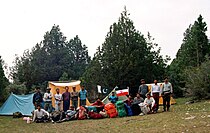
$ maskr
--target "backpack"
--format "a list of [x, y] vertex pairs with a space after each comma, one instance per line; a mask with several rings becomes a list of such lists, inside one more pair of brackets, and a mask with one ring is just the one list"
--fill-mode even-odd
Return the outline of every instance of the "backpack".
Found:
[[133, 116], [133, 113], [131, 107], [126, 104], [124, 104], [124, 105], [126, 109], [127, 115], [129, 116]]
[[117, 109], [118, 113], [118, 116], [121, 117], [125, 117], [127, 114], [125, 109], [124, 102], [122, 101], [117, 101], [116, 104]]
[[117, 117], [118, 114], [114, 104], [113, 103], [109, 103], [105, 105], [104, 108], [106, 111], [108, 116], [111, 118]]
[[17, 112], [13, 113], [13, 118], [21, 118], [23, 116], [21, 112]]
[[102, 119], [104, 117], [100, 114], [95, 112], [89, 112], [88, 114], [89, 118], [94, 119]]

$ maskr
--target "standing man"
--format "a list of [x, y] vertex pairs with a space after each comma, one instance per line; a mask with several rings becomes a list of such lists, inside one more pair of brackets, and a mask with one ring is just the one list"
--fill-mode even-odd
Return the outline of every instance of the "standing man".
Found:
[[76, 86], [73, 86], [73, 92], [71, 92], [71, 97], [72, 103], [75, 109], [76, 110], [78, 106], [78, 100], [79, 92], [76, 92]]
[[115, 94], [115, 92], [112, 92], [112, 95], [108, 98], [111, 103], [115, 104], [118, 100], [118, 98]]
[[33, 97], [33, 103], [35, 107], [36, 110], [37, 108], [38, 103], [40, 106], [43, 101], [43, 98], [41, 92], [40, 91], [40, 87], [36, 87], [36, 92]]
[[82, 88], [79, 93], [80, 101], [80, 106], [85, 106], [86, 104], [87, 92], [84, 87], [83, 85]]
[[63, 111], [65, 112], [69, 109], [70, 105], [70, 100], [71, 96], [69, 91], [68, 93], [69, 87], [67, 86], [65, 87], [65, 91], [62, 95], [63, 99]]
[[154, 113], [158, 113], [157, 112], [159, 108], [159, 96], [161, 95], [160, 91], [160, 87], [157, 83], [157, 80], [154, 80], [154, 85], [151, 86], [151, 97], [152, 95], [155, 101], [156, 107], [154, 110]]
[[166, 77], [164, 82], [162, 86], [162, 90], [163, 102], [164, 111], [166, 111], [166, 103], [167, 105], [167, 111], [169, 111], [170, 107], [170, 99], [171, 95], [173, 92], [172, 86], [170, 82], [168, 82], [168, 78]]
[[48, 87], [46, 93], [44, 95], [44, 99], [45, 105], [44, 106], [44, 110], [48, 111], [50, 114], [52, 111], [52, 93], [49, 91], [52, 89]]
[[146, 98], [146, 94], [147, 94], [149, 90], [148, 91], [148, 87], [145, 83], [145, 80], [143, 79], [141, 79], [141, 86], [140, 84], [138, 92], [141, 96], [141, 97], [145, 99]]
[[61, 106], [62, 98], [62, 94], [60, 94], [59, 88], [56, 88], [56, 93], [54, 97], [55, 99], [55, 111], [61, 111]]

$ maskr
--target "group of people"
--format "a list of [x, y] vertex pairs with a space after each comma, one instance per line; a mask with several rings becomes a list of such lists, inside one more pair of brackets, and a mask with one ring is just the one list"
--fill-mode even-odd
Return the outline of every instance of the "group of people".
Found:
[[[157, 80], [154, 80], [154, 83], [151, 87], [150, 92], [148, 87], [145, 83], [145, 79], [141, 79], [141, 84], [139, 87], [138, 92], [134, 98], [130, 95], [127, 95], [127, 99], [125, 100], [124, 101], [125, 104], [130, 107], [134, 109], [133, 110], [140, 108], [141, 116], [142, 115], [148, 113], [157, 113], [157, 112], [159, 108], [159, 99], [161, 95], [163, 99], [163, 111], [169, 111], [170, 109], [170, 99], [172, 92], [173, 94], [173, 89], [171, 84], [168, 80], [168, 78], [165, 78], [164, 83], [161, 85], [159, 85]], [[115, 103], [119, 100], [113, 91], [112, 94], [109, 98], [110, 102]]]
[[[83, 85], [78, 93], [76, 90], [76, 86], [72, 86], [73, 90], [72, 92], [69, 92], [69, 87], [67, 86], [65, 87], [65, 91], [62, 95], [60, 92], [60, 90], [58, 87], [56, 90], [56, 94], [54, 95], [50, 92], [51, 88], [47, 88], [46, 93], [45, 92], [43, 97], [38, 86], [36, 89], [36, 92], [33, 97], [33, 103], [35, 107], [35, 109], [33, 113], [33, 121], [40, 122], [45, 120], [45, 117], [49, 117], [49, 112], [50, 114], [53, 110], [52, 104], [52, 100], [53, 96], [55, 100], [55, 111], [61, 111], [62, 102], [63, 104], [63, 109], [62, 111], [67, 112], [70, 108], [70, 101], [71, 99], [72, 103], [71, 111], [73, 106], [74, 109], [76, 110], [78, 106], [78, 99], [80, 99], [80, 106], [84, 106], [86, 105], [87, 91], [84, 87]], [[41, 108], [43, 104], [41, 103], [44, 103], [44, 107], [43, 109]]]
[[[159, 97], [162, 96], [163, 98], [163, 111], [169, 111], [170, 109], [170, 97], [173, 92], [172, 86], [171, 84], [168, 80], [168, 78], [165, 78], [164, 82], [161, 86], [157, 84], [157, 80], [154, 80], [154, 84], [151, 87], [151, 88], [150, 92], [148, 87], [145, 83], [144, 79], [141, 80], [141, 84], [139, 87], [138, 92], [134, 98], [130, 95], [127, 95], [127, 99], [123, 101], [125, 105], [125, 108], [129, 108], [133, 111], [133, 115], [142, 115], [150, 113], [157, 113], [157, 112], [159, 108]], [[54, 94], [55, 102], [55, 111], [63, 113], [65, 117], [62, 118], [63, 121], [69, 120], [72, 118], [76, 118], [75, 114], [80, 113], [78, 107], [78, 98], [80, 98], [80, 107], [85, 107], [86, 103], [87, 93], [83, 85], [79, 92], [76, 92], [76, 87], [73, 87], [73, 92], [69, 92], [69, 87], [65, 86], [65, 92], [62, 94], [60, 94], [60, 91], [57, 87], [56, 92], [55, 96]], [[36, 109], [33, 116], [33, 121], [39, 122], [43, 122], [46, 118], [49, 118], [50, 114], [52, 111], [52, 99], [53, 95], [50, 91], [50, 87], [49, 89], [48, 87], [43, 99], [39, 88], [37, 88], [33, 98], [33, 103]], [[90, 107], [94, 107], [96, 113], [107, 113], [104, 109], [105, 105], [101, 100], [102, 99], [98, 98], [97, 97], [96, 102], [92, 103]], [[117, 101], [118, 103], [118, 98], [115, 94], [115, 92], [112, 92], [112, 95], [108, 98], [111, 104], [112, 103], [116, 106]], [[41, 107], [40, 103], [43, 102], [44, 100], [44, 109], [41, 109]], [[63, 110], [61, 110], [61, 103], [63, 103]], [[72, 106], [70, 106], [70, 99], [72, 102]]]

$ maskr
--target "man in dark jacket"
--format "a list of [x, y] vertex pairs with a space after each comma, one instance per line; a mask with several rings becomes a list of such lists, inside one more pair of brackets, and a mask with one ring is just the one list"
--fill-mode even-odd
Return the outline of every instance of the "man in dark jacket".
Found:
[[43, 97], [40, 91], [40, 87], [36, 87], [36, 92], [33, 97], [33, 103], [35, 107], [35, 109], [37, 109], [37, 105], [41, 105], [41, 104], [43, 101]]

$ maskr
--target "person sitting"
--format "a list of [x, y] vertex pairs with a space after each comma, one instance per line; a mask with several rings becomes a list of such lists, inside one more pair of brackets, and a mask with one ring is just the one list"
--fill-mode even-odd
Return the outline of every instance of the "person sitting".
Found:
[[131, 106], [133, 104], [133, 100], [131, 96], [132, 95], [127, 95], [127, 99], [125, 101], [124, 99], [124, 103], [128, 106]]
[[95, 101], [92, 105], [91, 103], [91, 106], [95, 106], [97, 108], [97, 112], [100, 113], [98, 112], [103, 111], [105, 104], [99, 99], [101, 98], [97, 98], [96, 103]]
[[137, 93], [135, 98], [134, 99], [133, 103], [131, 107], [132, 111], [133, 111], [133, 115], [138, 115], [142, 112], [141, 111], [139, 104], [144, 102], [144, 100], [139, 93]]
[[40, 103], [39, 105], [38, 103], [37, 108], [34, 112], [33, 117], [33, 122], [39, 123], [43, 122], [47, 122], [49, 118], [49, 113], [43, 109], [41, 109]]
[[133, 104], [139, 104], [144, 102], [144, 100], [139, 93], [137, 93], [135, 98], [134, 99]]
[[151, 113], [155, 111], [155, 105], [156, 107], [155, 102], [155, 101], [153, 97], [150, 97], [152, 96], [148, 93], [146, 96], [148, 97], [144, 100], [145, 107], [146, 105], [149, 109], [150, 110], [149, 113]]
[[115, 94], [115, 92], [112, 92], [112, 95], [108, 98], [111, 103], [115, 104], [118, 100], [118, 98]]

